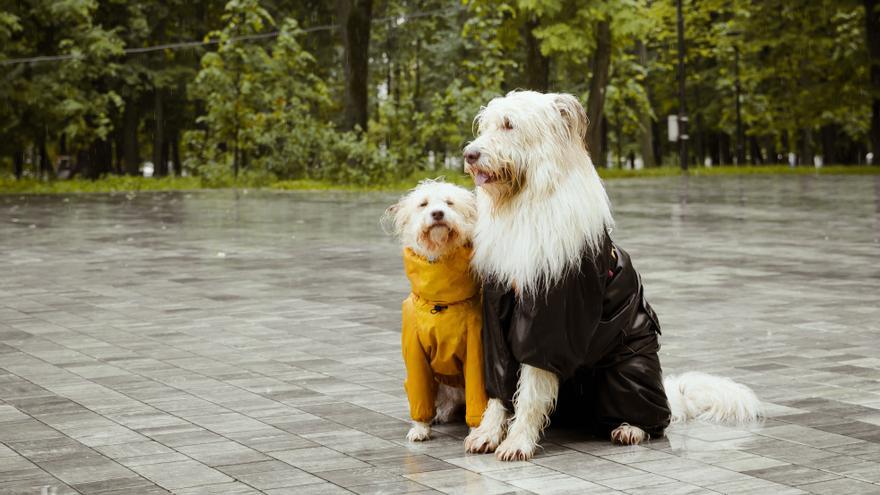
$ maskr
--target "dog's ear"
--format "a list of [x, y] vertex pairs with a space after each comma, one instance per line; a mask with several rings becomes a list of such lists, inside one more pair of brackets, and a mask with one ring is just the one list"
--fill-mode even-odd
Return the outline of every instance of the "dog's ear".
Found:
[[579, 101], [575, 96], [568, 94], [560, 93], [555, 96], [554, 104], [565, 122], [572, 137], [578, 137], [586, 144], [587, 131], [589, 124], [589, 120], [586, 111]]
[[395, 235], [399, 233], [402, 225], [400, 225], [401, 219], [397, 216], [401, 208], [402, 200], [388, 207], [383, 214], [380, 220], [380, 224], [384, 232], [390, 235], [394, 234]]

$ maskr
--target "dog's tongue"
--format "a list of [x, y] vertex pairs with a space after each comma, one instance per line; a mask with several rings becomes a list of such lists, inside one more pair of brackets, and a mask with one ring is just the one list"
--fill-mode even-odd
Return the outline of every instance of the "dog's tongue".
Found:
[[487, 182], [489, 181], [489, 177], [487, 174], [480, 172], [475, 177], [475, 183], [477, 186], [481, 186]]

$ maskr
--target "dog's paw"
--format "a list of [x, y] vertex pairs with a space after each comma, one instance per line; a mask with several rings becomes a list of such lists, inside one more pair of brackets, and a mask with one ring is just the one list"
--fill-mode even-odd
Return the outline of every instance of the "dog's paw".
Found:
[[478, 427], [471, 430], [470, 434], [465, 439], [465, 450], [469, 453], [490, 453], [495, 451], [502, 439], [503, 430], [501, 428], [494, 431], [488, 428], [482, 428]]
[[497, 459], [503, 461], [526, 461], [532, 458], [538, 445], [526, 435], [520, 434], [511, 434], [499, 445], [495, 452]]
[[628, 424], [629, 423], [623, 423], [611, 432], [611, 439], [613, 443], [623, 445], [637, 445], [649, 439], [649, 435], [642, 429]]
[[420, 442], [429, 440], [431, 437], [431, 427], [423, 423], [414, 423], [412, 427], [407, 434], [407, 439], [411, 442]]

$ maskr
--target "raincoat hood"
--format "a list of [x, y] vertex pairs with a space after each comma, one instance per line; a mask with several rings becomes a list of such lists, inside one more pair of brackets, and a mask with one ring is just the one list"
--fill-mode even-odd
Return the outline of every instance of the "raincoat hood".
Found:
[[405, 249], [403, 255], [405, 271], [411, 284], [413, 294], [422, 300], [436, 304], [447, 305], [471, 299], [479, 293], [481, 287], [470, 270], [470, 262], [472, 254], [472, 249], [469, 245], [459, 247], [452, 252], [433, 261], [419, 255], [409, 248]]

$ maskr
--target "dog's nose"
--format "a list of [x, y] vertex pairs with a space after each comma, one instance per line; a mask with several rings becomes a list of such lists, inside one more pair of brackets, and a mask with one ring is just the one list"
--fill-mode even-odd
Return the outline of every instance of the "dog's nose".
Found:
[[479, 159], [481, 155], [479, 151], [474, 149], [465, 150], [464, 156], [467, 163], [472, 165], [476, 163]]
[[440, 210], [436, 210], [431, 213], [433, 220], [438, 221], [442, 220], [444, 217], [444, 212]]

